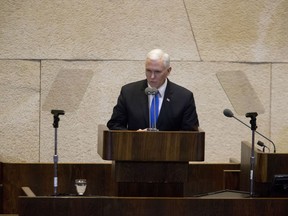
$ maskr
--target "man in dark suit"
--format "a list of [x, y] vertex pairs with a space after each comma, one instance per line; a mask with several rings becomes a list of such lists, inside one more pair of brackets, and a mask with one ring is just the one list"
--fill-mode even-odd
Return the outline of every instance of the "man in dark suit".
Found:
[[145, 65], [146, 69], [146, 79], [128, 84], [122, 87], [117, 103], [113, 110], [113, 114], [107, 124], [107, 127], [112, 130], [146, 130], [149, 126], [149, 105], [149, 101], [147, 96], [144, 90], [148, 87], [157, 89], [159, 93], [159, 116], [157, 120], [156, 126], [158, 130], [163, 131], [192, 130], [198, 130], [199, 124], [193, 93], [187, 89], [172, 82], [167, 78], [171, 71], [169, 55], [158, 49], [156, 49], [149, 52], [147, 56]]

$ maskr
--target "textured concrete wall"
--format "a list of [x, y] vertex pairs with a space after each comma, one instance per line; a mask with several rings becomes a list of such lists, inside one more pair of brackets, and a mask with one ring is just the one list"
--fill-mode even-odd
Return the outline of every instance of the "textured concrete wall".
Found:
[[[216, 76], [217, 72], [238, 70], [244, 72], [265, 108], [265, 112], [257, 117], [258, 131], [273, 139], [279, 152], [288, 152], [288, 135], [287, 116], [288, 88], [286, 82], [288, 78], [288, 39], [287, 35], [288, 25], [288, 2], [284, 0], [247, 1], [237, 0], [232, 1], [224, 0], [207, 1], [199, 0], [170, 0], [164, 1], [152, 0], [148, 1], [134, 0], [73, 0], [53, 1], [24, 0], [20, 1], [0, 1], [0, 131], [1, 139], [0, 160], [7, 162], [52, 162], [54, 151], [54, 139], [53, 118], [48, 109], [43, 107], [47, 100], [49, 92], [53, 89], [58, 74], [65, 72], [68, 80], [75, 82], [69, 89], [73, 101], [81, 100], [79, 106], [71, 110], [61, 117], [58, 133], [58, 153], [60, 162], [103, 162], [97, 153], [97, 125], [106, 123], [116, 102], [121, 86], [129, 82], [144, 78], [144, 59], [147, 52], [154, 48], [161, 48], [171, 55], [173, 69], [169, 79], [194, 91], [201, 127], [206, 133], [206, 162], [227, 162], [231, 156], [240, 159], [240, 141], [245, 140], [251, 141], [251, 130], [235, 120], [225, 117], [222, 113], [224, 108], [230, 108], [237, 117], [249, 124], [249, 119], [238, 115], [234, 110]], [[81, 76], [87, 76], [87, 71], [92, 73], [91, 80], [81, 93]], [[71, 74], [79, 73], [79, 79], [75, 79]], [[256, 140], [266, 141], [257, 135]], [[55, 98], [61, 97], [56, 93]]]

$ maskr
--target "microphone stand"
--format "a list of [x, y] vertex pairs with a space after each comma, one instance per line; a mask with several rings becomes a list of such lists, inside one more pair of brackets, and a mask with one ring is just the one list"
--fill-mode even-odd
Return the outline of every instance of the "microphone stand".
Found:
[[246, 117], [252, 118], [251, 119], [250, 121], [252, 133], [252, 146], [251, 150], [250, 165], [250, 196], [253, 197], [254, 195], [254, 176], [255, 158], [254, 154], [255, 138], [255, 132], [257, 128], [256, 121], [256, 116], [259, 115], [255, 112], [250, 112], [252, 113], [246, 113]]
[[152, 131], [157, 131], [156, 120], [156, 95], [157, 94], [153, 95], [153, 99], [152, 102], [154, 99], [153, 107], [150, 108], [153, 108], [154, 112], [153, 110], [153, 118], [152, 127]]
[[54, 196], [57, 196], [58, 180], [58, 163], [57, 146], [57, 130], [59, 126], [59, 122], [60, 120], [59, 115], [63, 115], [65, 114], [64, 110], [51, 110], [51, 114], [53, 114], [54, 120], [53, 124], [55, 136], [54, 139], [54, 154], [53, 158], [54, 166], [54, 179], [53, 184], [54, 188], [53, 193]]

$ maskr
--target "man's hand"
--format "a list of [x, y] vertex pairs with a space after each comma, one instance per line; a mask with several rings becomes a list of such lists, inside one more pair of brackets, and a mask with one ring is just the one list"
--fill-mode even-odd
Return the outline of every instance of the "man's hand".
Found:
[[146, 128], [144, 129], [139, 129], [136, 131], [147, 131], [149, 129]]

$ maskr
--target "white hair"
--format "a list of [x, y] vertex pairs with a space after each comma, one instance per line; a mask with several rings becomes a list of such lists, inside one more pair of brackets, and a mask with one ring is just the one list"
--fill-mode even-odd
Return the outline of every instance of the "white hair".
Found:
[[170, 67], [170, 59], [169, 55], [160, 49], [154, 49], [150, 51], [147, 55], [147, 59], [154, 60], [162, 60], [163, 62], [164, 67], [166, 68]]

